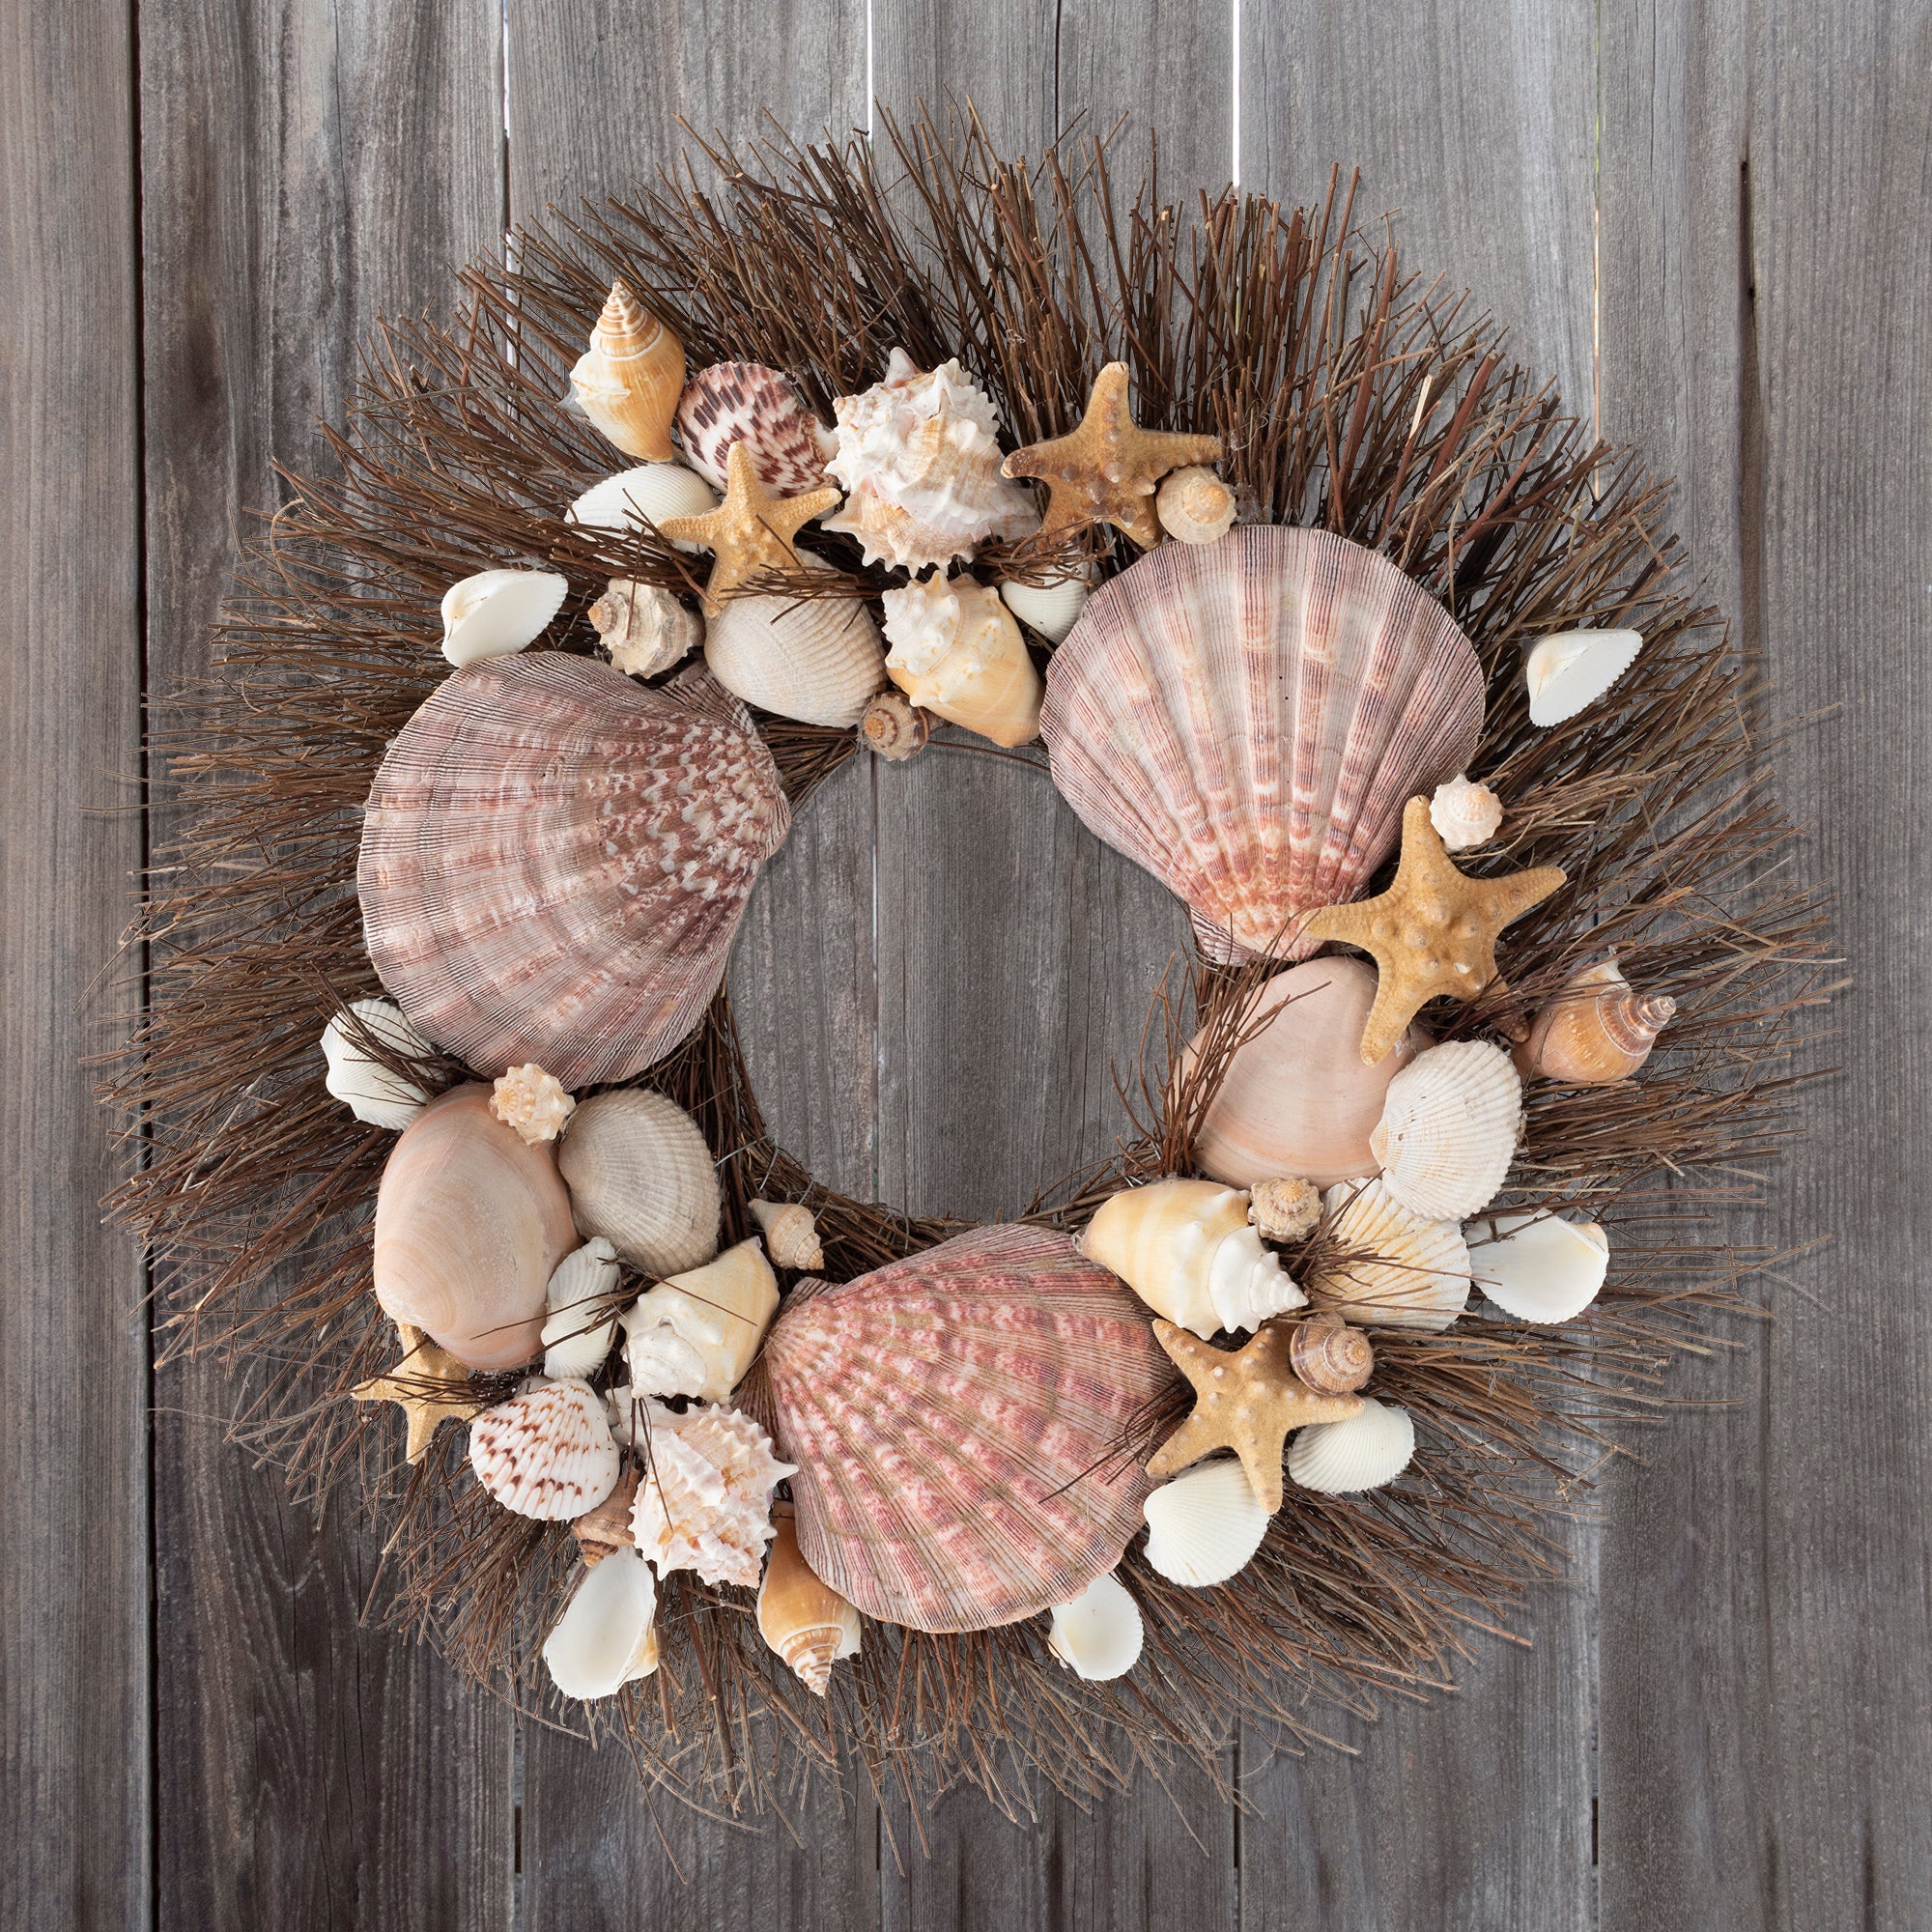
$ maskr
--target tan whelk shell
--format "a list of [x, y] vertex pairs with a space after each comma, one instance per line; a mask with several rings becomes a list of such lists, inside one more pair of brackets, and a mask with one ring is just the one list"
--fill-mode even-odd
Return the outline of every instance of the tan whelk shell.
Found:
[[1641, 634], [1633, 630], [1580, 630], [1543, 639], [1527, 654], [1524, 670], [1531, 724], [1546, 727], [1566, 721], [1605, 695], [1635, 661], [1643, 641]]
[[648, 1567], [635, 1548], [612, 1550], [608, 1560], [586, 1569], [563, 1613], [543, 1645], [542, 1656], [554, 1685], [564, 1696], [589, 1702], [613, 1695], [626, 1684], [653, 1673], [659, 1662], [655, 1627], [656, 1588]]
[[1677, 1002], [1665, 995], [1639, 995], [1630, 986], [1614, 958], [1584, 967], [1540, 1009], [1514, 1058], [1522, 1078], [1540, 1076], [1576, 1084], [1605, 1084], [1632, 1076], [1646, 1061], [1658, 1037], [1675, 1014]]
[[1448, 851], [1457, 852], [1476, 848], [1492, 838], [1502, 823], [1503, 811], [1501, 801], [1491, 788], [1461, 776], [1437, 785], [1430, 805], [1430, 821]]
[[676, 454], [669, 431], [684, 384], [685, 362], [682, 347], [675, 335], [636, 298], [622, 279], [614, 281], [590, 337], [589, 348], [571, 370], [572, 394], [593, 425], [625, 454], [641, 459], [666, 462]]
[[1389, 1194], [1418, 1214], [1434, 1220], [1466, 1219], [1486, 1207], [1503, 1183], [1522, 1123], [1521, 1085], [1506, 1052], [1488, 1042], [1466, 1040], [1435, 1046], [1421, 1054], [1390, 1082], [1381, 1120], [1370, 1141]]
[[722, 1202], [712, 1154], [694, 1120], [666, 1096], [642, 1088], [601, 1093], [579, 1107], [559, 1147], [558, 1167], [567, 1184], [577, 1225], [586, 1236], [603, 1235], [633, 1266], [659, 1279], [703, 1264], [717, 1253]]
[[1306, 955], [1316, 943], [1297, 936], [1299, 915], [1356, 897], [1398, 840], [1406, 800], [1462, 770], [1474, 750], [1483, 716], [1483, 674], [1472, 646], [1437, 603], [1385, 558], [1323, 530], [1242, 526], [1211, 545], [1163, 544], [1097, 590], [1049, 667], [1041, 726], [1057, 785], [1089, 829], [1162, 879], [1189, 907], [1201, 944], [1214, 962]]
[[766, 1544], [772, 1537], [770, 1492], [777, 1482], [797, 1472], [772, 1456], [769, 1436], [753, 1419], [733, 1409], [696, 1406], [680, 1415], [650, 1400], [642, 1404], [643, 1440], [648, 1465], [636, 1498], [632, 1529], [638, 1546], [662, 1577], [678, 1569], [692, 1569], [706, 1582], [757, 1586]]
[[1302, 1178], [1276, 1177], [1257, 1181], [1249, 1192], [1248, 1218], [1264, 1240], [1280, 1243], [1293, 1243], [1306, 1238], [1318, 1225], [1321, 1210], [1321, 1190], [1313, 1181]]
[[1085, 576], [1069, 576], [1038, 586], [1009, 580], [1000, 584], [1000, 597], [1021, 621], [1055, 644], [1064, 641], [1083, 611], [1093, 591]]
[[513, 1128], [527, 1145], [555, 1140], [577, 1102], [554, 1076], [532, 1062], [510, 1068], [494, 1083], [491, 1104], [493, 1116]]
[[[718, 506], [718, 496], [702, 478], [680, 463], [653, 461], [608, 477], [576, 498], [566, 513], [566, 521], [588, 530], [621, 536], [633, 536], [647, 524], [659, 527], [668, 519], [704, 515]], [[700, 549], [696, 543], [667, 538], [677, 549], [696, 555]]]
[[1155, 511], [1165, 531], [1178, 541], [1192, 544], [1213, 543], [1235, 525], [1236, 508], [1235, 493], [1208, 465], [1193, 465], [1172, 471], [1160, 485], [1155, 497]]
[[1449, 1326], [1465, 1307], [1470, 1284], [1469, 1256], [1457, 1223], [1420, 1217], [1390, 1195], [1382, 1179], [1359, 1185], [1338, 1184], [1325, 1195], [1332, 1236], [1350, 1256], [1303, 1277], [1309, 1299], [1356, 1322], [1436, 1332]]
[[486, 1075], [534, 1060], [571, 1088], [631, 1077], [663, 1057], [696, 1026], [722, 979], [732, 939], [758, 870], [784, 838], [791, 818], [775, 765], [741, 705], [696, 667], [659, 689], [642, 688], [595, 660], [543, 651], [471, 667], [445, 679], [391, 743], [368, 796], [357, 876], [368, 953], [389, 993], [423, 1035]]
[[1264, 1542], [1271, 1517], [1238, 1461], [1222, 1459], [1200, 1463], [1150, 1493], [1144, 1508], [1150, 1531], [1145, 1552], [1148, 1563], [1159, 1574], [1189, 1588], [1208, 1587], [1226, 1580], [1242, 1570]]
[[604, 643], [614, 668], [628, 675], [649, 678], [680, 662], [703, 640], [703, 620], [667, 589], [628, 579], [611, 579], [605, 594], [590, 606], [588, 617]]
[[632, 1387], [639, 1394], [695, 1396], [711, 1403], [724, 1402], [749, 1369], [778, 1308], [779, 1294], [775, 1276], [754, 1236], [702, 1266], [671, 1276], [647, 1292], [623, 1317]]
[[1144, 1644], [1144, 1623], [1137, 1604], [1112, 1573], [1096, 1577], [1076, 1599], [1052, 1608], [1048, 1646], [1053, 1655], [1085, 1681], [1107, 1681], [1124, 1675], [1137, 1662]]
[[325, 1085], [330, 1095], [347, 1105], [358, 1121], [397, 1132], [407, 1127], [429, 1100], [428, 1089], [386, 1066], [370, 1048], [376, 1042], [404, 1062], [428, 1060], [435, 1051], [390, 1000], [361, 998], [328, 1022], [320, 1041], [326, 1064]]
[[1607, 1274], [1608, 1241], [1604, 1230], [1595, 1223], [1575, 1223], [1559, 1217], [1525, 1213], [1494, 1216], [1487, 1237], [1469, 1240], [1470, 1269], [1487, 1298], [1507, 1313], [1533, 1323], [1553, 1324], [1573, 1320], [1594, 1301]]
[[788, 379], [777, 371], [756, 363], [727, 362], [709, 366], [693, 377], [677, 409], [677, 427], [691, 467], [721, 491], [726, 486], [728, 449], [741, 440], [749, 447], [759, 481], [783, 496], [797, 496], [818, 489], [827, 483], [826, 463], [837, 447], [835, 438], [809, 410]]
[[1315, 1313], [1294, 1325], [1291, 1338], [1290, 1364], [1296, 1378], [1319, 1394], [1350, 1394], [1360, 1389], [1369, 1379], [1374, 1368], [1374, 1350], [1368, 1337], [1331, 1310]]
[[964, 576], [948, 580], [937, 576], [883, 593], [886, 637], [893, 646], [884, 668], [914, 703], [1005, 747], [1020, 746], [1037, 735], [1043, 686], [1013, 618], [993, 589]]
[[571, 1520], [595, 1508], [615, 1488], [621, 1458], [607, 1421], [602, 1399], [582, 1380], [541, 1381], [476, 1416], [470, 1424], [469, 1460], [479, 1482], [499, 1504], [517, 1514], [544, 1520]]
[[920, 709], [895, 687], [875, 695], [869, 701], [859, 724], [860, 743], [882, 758], [895, 763], [910, 758], [929, 742], [931, 726], [929, 714]]
[[802, 1204], [781, 1204], [755, 1198], [748, 1204], [750, 1213], [764, 1234], [766, 1249], [774, 1265], [793, 1270], [815, 1271], [822, 1269], [826, 1261], [812, 1211]]
[[441, 649], [449, 664], [459, 667], [522, 650], [548, 627], [568, 591], [568, 581], [558, 574], [525, 570], [492, 569], [470, 576], [450, 586], [440, 602], [444, 630]]
[[[753, 594], [730, 597], [705, 624], [705, 662], [719, 682], [748, 703], [783, 718], [842, 729], [858, 724], [870, 699], [887, 682], [886, 659], [879, 633], [865, 603], [851, 597]], [[811, 570], [829, 570], [819, 559], [799, 553], [797, 563]]]
[[774, 1535], [757, 1602], [757, 1621], [763, 1638], [816, 1696], [826, 1696], [835, 1662], [858, 1653], [861, 1647], [861, 1618], [856, 1608], [813, 1574], [799, 1549], [793, 1509], [782, 1502], [773, 1506]]
[[1311, 1425], [1295, 1435], [1288, 1454], [1288, 1474], [1301, 1489], [1329, 1493], [1351, 1493], [1378, 1487], [1397, 1477], [1412, 1459], [1415, 1437], [1412, 1420], [1401, 1406], [1363, 1397], [1360, 1410], [1346, 1419]]
[[593, 1509], [572, 1520], [572, 1532], [579, 1545], [582, 1560], [587, 1570], [618, 1550], [636, 1552], [631, 1521], [641, 1472], [636, 1466], [624, 1466], [612, 1491]]
[[542, 1340], [545, 1347], [544, 1373], [551, 1379], [590, 1378], [604, 1364], [614, 1339], [616, 1317], [611, 1306], [621, 1274], [612, 1245], [598, 1236], [566, 1257], [554, 1271], [548, 1284]]

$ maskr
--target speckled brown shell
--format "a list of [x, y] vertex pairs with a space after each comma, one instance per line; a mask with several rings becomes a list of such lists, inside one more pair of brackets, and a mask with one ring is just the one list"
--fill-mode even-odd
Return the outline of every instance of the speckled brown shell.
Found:
[[388, 748], [368, 798], [357, 877], [368, 952], [388, 992], [422, 1034], [485, 1075], [534, 1060], [572, 1089], [631, 1077], [663, 1057], [695, 1028], [723, 976], [731, 940], [760, 867], [785, 838], [790, 815], [774, 764], [742, 706], [696, 666], [659, 689], [642, 688], [600, 661], [545, 651], [496, 660], [457, 672], [437, 689]]
[[765, 1393], [781, 1455], [800, 1466], [792, 1481], [800, 1547], [811, 1571], [868, 1616], [934, 1633], [1001, 1626], [1069, 1601], [1120, 1561], [1151, 1486], [1130, 1437], [1139, 1410], [1173, 1378], [1137, 1300], [1105, 1269], [1082, 1260], [1069, 1237], [1049, 1230], [995, 1225], [842, 1285], [795, 1297], [767, 1335], [764, 1353]]
[[742, 440], [750, 447], [758, 480], [782, 496], [801, 496], [827, 484], [826, 461], [835, 445], [830, 432], [813, 416], [784, 374], [757, 363], [724, 362], [700, 370], [686, 386], [677, 410], [677, 426], [690, 466], [721, 491], [726, 488], [728, 452], [732, 444]]

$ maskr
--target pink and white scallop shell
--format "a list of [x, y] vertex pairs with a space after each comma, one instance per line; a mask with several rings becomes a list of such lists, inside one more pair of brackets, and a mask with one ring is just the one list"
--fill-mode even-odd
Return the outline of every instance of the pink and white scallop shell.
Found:
[[1141, 1304], [1108, 1270], [1082, 1259], [1069, 1236], [1047, 1229], [994, 1225], [847, 1283], [793, 1295], [767, 1336], [755, 1397], [768, 1408], [781, 1453], [800, 1465], [791, 1483], [800, 1547], [811, 1571], [868, 1616], [935, 1633], [1001, 1626], [1070, 1601], [1120, 1561], [1151, 1488], [1132, 1437], [1143, 1408], [1173, 1380]]
[[1357, 897], [1399, 838], [1405, 803], [1464, 769], [1483, 724], [1484, 680], [1474, 648], [1438, 603], [1384, 557], [1324, 530], [1241, 526], [1210, 545], [1163, 544], [1106, 583], [1090, 601], [1049, 666], [1041, 726], [1057, 786], [1097, 836], [1161, 878], [1188, 906], [1205, 952], [1215, 961], [1305, 956], [1315, 949], [1293, 930], [1299, 913]]
[[784, 374], [757, 363], [724, 362], [705, 367], [688, 384], [677, 409], [676, 423], [690, 466], [721, 492], [727, 487], [726, 462], [731, 444], [743, 440], [750, 447], [758, 480], [782, 496], [801, 495], [826, 486], [826, 463], [837, 445], [833, 435], [816, 419]]
[[390, 745], [369, 794], [357, 874], [366, 947], [384, 986], [411, 1021], [435, 1043], [485, 1075], [534, 1060], [571, 1089], [633, 1077], [693, 1032], [723, 977], [730, 945], [757, 872], [787, 834], [790, 813], [774, 763], [742, 705], [696, 666], [658, 689], [640, 687], [603, 662], [546, 651], [495, 660], [457, 672], [440, 684]]
[[633, 1540], [662, 1578], [677, 1568], [694, 1570], [704, 1582], [758, 1585], [766, 1546], [774, 1534], [770, 1493], [776, 1483], [796, 1471], [773, 1456], [770, 1438], [754, 1419], [726, 1406], [698, 1405], [680, 1414], [654, 1401], [645, 1401], [632, 1428], [632, 1440], [644, 1448], [648, 1463], [632, 1510]]

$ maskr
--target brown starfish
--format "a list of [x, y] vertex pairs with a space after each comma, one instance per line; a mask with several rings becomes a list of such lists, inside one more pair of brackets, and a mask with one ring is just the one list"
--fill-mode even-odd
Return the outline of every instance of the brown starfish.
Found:
[[833, 486], [787, 498], [769, 489], [757, 475], [750, 447], [741, 440], [731, 445], [727, 459], [727, 486], [723, 503], [704, 515], [666, 518], [658, 526], [664, 535], [674, 541], [697, 544], [714, 552], [715, 561], [702, 600], [707, 615], [718, 615], [726, 592], [770, 570], [798, 569], [800, 560], [791, 540], [804, 525], [840, 501], [840, 491]]
[[1144, 430], [1133, 421], [1127, 403], [1128, 372], [1124, 362], [1108, 363], [1095, 379], [1082, 422], [1070, 434], [1014, 451], [1001, 466], [1008, 478], [1034, 478], [1046, 482], [1050, 497], [1041, 533], [1097, 523], [1113, 524], [1145, 549], [1160, 541], [1161, 529], [1152, 500], [1158, 479], [1176, 468], [1216, 461], [1222, 452], [1219, 438]]
[[1492, 879], [1474, 879], [1457, 869], [1430, 821], [1429, 800], [1416, 796], [1406, 805], [1399, 870], [1389, 890], [1376, 898], [1315, 910], [1301, 918], [1301, 939], [1341, 941], [1358, 947], [1375, 957], [1380, 977], [1359, 1047], [1364, 1064], [1375, 1065], [1391, 1049], [1427, 1000], [1444, 993], [1466, 1003], [1497, 980], [1494, 944], [1501, 930], [1566, 882], [1562, 867], [1543, 867]]
[[436, 1385], [467, 1381], [470, 1371], [412, 1325], [397, 1324], [403, 1358], [391, 1372], [355, 1385], [351, 1392], [357, 1402], [389, 1401], [402, 1407], [408, 1419], [406, 1461], [411, 1464], [419, 1463], [428, 1453], [438, 1426], [445, 1419], [469, 1420], [485, 1405], [474, 1399], [452, 1400]]
[[1158, 1342], [1195, 1389], [1196, 1408], [1149, 1462], [1149, 1473], [1159, 1478], [1174, 1474], [1214, 1450], [1228, 1447], [1237, 1455], [1256, 1493], [1271, 1513], [1280, 1509], [1283, 1492], [1283, 1451], [1287, 1435], [1303, 1425], [1346, 1419], [1363, 1408], [1360, 1396], [1317, 1394], [1290, 1372], [1291, 1326], [1269, 1321], [1236, 1353], [1218, 1350], [1174, 1324], [1158, 1318], [1152, 1324]]

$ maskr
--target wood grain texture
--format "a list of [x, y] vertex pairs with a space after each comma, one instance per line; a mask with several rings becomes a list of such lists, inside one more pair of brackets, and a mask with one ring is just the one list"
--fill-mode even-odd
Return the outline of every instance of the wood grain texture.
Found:
[[128, 20], [120, 7], [84, 0], [66, 10], [9, 3], [0, 17], [8, 57], [0, 86], [0, 445], [10, 485], [0, 494], [0, 564], [12, 588], [0, 647], [0, 1814], [14, 1825], [0, 1875], [0, 1923], [141, 1927], [150, 1922], [147, 1337], [141, 1265], [128, 1240], [100, 1227], [98, 1203], [125, 1169], [77, 1063], [126, 1039], [119, 1016], [139, 999], [115, 962], [130, 876], [141, 865], [138, 386]]
[[[151, 683], [162, 725], [173, 688], [205, 668], [208, 633], [244, 519], [276, 499], [270, 458], [301, 466], [319, 460], [313, 414], [340, 417], [358, 339], [383, 308], [447, 304], [453, 265], [490, 243], [501, 225], [497, 14], [493, 5], [207, 3], [147, 7], [140, 19]], [[456, 1681], [427, 1649], [357, 1624], [376, 1578], [382, 1532], [346, 1494], [321, 1524], [289, 1504], [278, 1473], [254, 1469], [221, 1438], [238, 1391], [212, 1360], [160, 1374], [156, 1394], [158, 1918], [167, 1926], [436, 1927], [506, 1923], [512, 1881], [511, 1730], [501, 1711]], [[171, 821], [164, 802], [155, 819], [157, 842]]]

